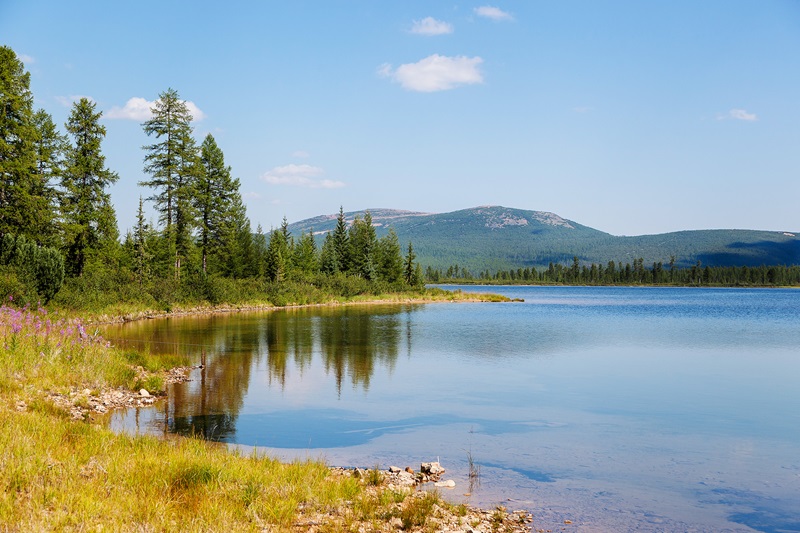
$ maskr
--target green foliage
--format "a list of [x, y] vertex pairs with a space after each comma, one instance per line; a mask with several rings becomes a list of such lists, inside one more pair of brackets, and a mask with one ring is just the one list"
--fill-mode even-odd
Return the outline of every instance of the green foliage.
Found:
[[0, 46], [0, 148], [0, 235], [7, 233], [23, 236], [41, 244], [52, 244], [53, 204], [54, 193], [48, 183], [49, 175], [42, 175], [37, 172], [37, 142], [40, 137], [34, 120], [33, 96], [30, 90], [30, 76], [12, 49], [6, 46]]
[[116, 216], [106, 188], [117, 181], [119, 176], [105, 168], [105, 160], [100, 147], [107, 130], [99, 123], [103, 112], [95, 112], [96, 104], [82, 97], [73, 107], [66, 126], [76, 144], [68, 149], [67, 166], [61, 181], [64, 194], [62, 205], [65, 233], [65, 248], [67, 256], [67, 269], [70, 275], [81, 276], [88, 256], [116, 242], [118, 237]]
[[63, 256], [58, 250], [47, 247], [41, 247], [30, 241], [23, 236], [16, 237], [10, 234], [5, 234], [0, 241], [0, 266], [4, 268], [2, 286], [5, 292], [0, 295], [16, 297], [17, 304], [36, 303], [40, 299], [46, 304], [60, 289], [64, 280], [65, 269]]
[[373, 280], [377, 278], [377, 274], [375, 264], [375, 252], [377, 241], [376, 234], [369, 211], [367, 211], [363, 219], [356, 217], [349, 229], [350, 257], [350, 262], [349, 271], [368, 280]]
[[392, 283], [400, 282], [403, 278], [403, 262], [400, 245], [397, 235], [392, 228], [386, 235], [378, 240], [375, 250], [375, 261], [377, 272], [379, 279]]
[[[475, 277], [486, 271], [490, 273], [527, 268], [547, 269], [549, 263], [570, 265], [576, 255], [583, 264], [631, 263], [641, 256], [647, 265], [660, 262], [666, 265], [674, 255], [676, 267], [689, 268], [699, 260], [710, 267], [756, 267], [800, 264], [800, 239], [788, 232], [735, 230], [702, 230], [630, 237], [614, 236], [559, 217], [555, 214], [495, 206], [477, 208], [439, 214], [409, 213], [393, 210], [371, 210], [371, 216], [380, 225], [375, 227], [379, 238], [385, 236], [391, 227], [402, 242], [412, 241], [417, 258], [422, 266], [444, 271], [455, 263], [466, 269]], [[317, 232], [333, 231], [337, 222], [329, 217], [320, 217], [292, 224], [289, 229], [298, 234], [313, 226]], [[347, 220], [363, 216], [363, 212], [344, 213]]]
[[153, 201], [164, 227], [164, 237], [167, 243], [167, 256], [172, 264], [174, 276], [179, 279], [182, 264], [191, 252], [192, 240], [190, 235], [194, 224], [194, 207], [192, 202], [195, 192], [195, 180], [201, 172], [198, 150], [192, 135], [193, 131], [191, 126], [192, 116], [186, 104], [173, 88], [160, 94], [152, 109], [153, 116], [143, 123], [143, 130], [149, 136], [155, 136], [155, 143], [143, 147], [146, 151], [144, 171], [151, 175], [151, 179], [140, 182], [142, 186], [153, 188], [156, 192], [148, 199]]
[[666, 269], [662, 263], [653, 263], [652, 267], [646, 267], [642, 258], [635, 259], [632, 264], [609, 261], [607, 265], [582, 263], [576, 258], [570, 267], [560, 264], [550, 263], [547, 269], [538, 270], [533, 268], [502, 270], [494, 273], [482, 272], [475, 278], [469, 270], [452, 265], [444, 273], [437, 269], [427, 268], [426, 279], [432, 283], [479, 283], [532, 284], [599, 285], [664, 285], [687, 286], [786, 286], [800, 285], [800, 266], [762, 266], [753, 268], [745, 266], [737, 267], [703, 266], [700, 261], [690, 268], [679, 268], [672, 260]]

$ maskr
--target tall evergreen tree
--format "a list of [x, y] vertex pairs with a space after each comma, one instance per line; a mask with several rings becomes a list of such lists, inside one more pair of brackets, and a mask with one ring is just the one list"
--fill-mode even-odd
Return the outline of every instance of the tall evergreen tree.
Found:
[[349, 272], [351, 267], [351, 251], [349, 238], [348, 227], [342, 207], [340, 205], [340, 210], [337, 218], [337, 222], [332, 234], [332, 243], [335, 256], [335, 264], [338, 266], [336, 272]]
[[26, 236], [39, 243], [47, 241], [50, 236], [46, 221], [52, 220], [52, 207], [45, 187], [36, 171], [36, 130], [33, 120], [33, 96], [30, 90], [30, 75], [11, 48], [2, 45], [0, 52], [0, 235], [7, 233]]
[[375, 255], [376, 269], [379, 279], [392, 283], [403, 281], [403, 261], [401, 249], [398, 238], [394, 230], [390, 228], [389, 232], [377, 242]]
[[279, 230], [274, 230], [270, 232], [269, 244], [267, 249], [267, 253], [265, 271], [266, 276], [269, 281], [278, 282], [282, 281], [286, 278], [288, 262], [290, 251], [285, 234]]
[[143, 130], [149, 136], [155, 136], [156, 143], [142, 147], [146, 151], [144, 171], [151, 175], [151, 180], [141, 181], [140, 185], [153, 188], [156, 192], [147, 200], [152, 200], [160, 216], [160, 221], [164, 226], [164, 233], [170, 253], [174, 260], [174, 276], [179, 279], [182, 261], [188, 254], [190, 243], [190, 232], [193, 225], [192, 198], [195, 178], [199, 172], [199, 162], [196, 144], [192, 136], [193, 132], [191, 122], [193, 118], [185, 102], [181, 100], [177, 92], [171, 88], [161, 94], [151, 110], [153, 117], [143, 123]]
[[335, 247], [333, 233], [329, 232], [326, 233], [320, 253], [320, 269], [322, 273], [329, 275], [333, 275], [341, 271]]
[[105, 167], [105, 158], [100, 147], [107, 130], [99, 122], [103, 112], [95, 111], [96, 105], [85, 97], [74, 104], [66, 125], [67, 132], [73, 137], [75, 145], [69, 148], [66, 167], [62, 181], [64, 192], [63, 211], [65, 230], [65, 246], [67, 254], [67, 271], [74, 276], [82, 275], [87, 258], [90, 253], [117, 242], [118, 233], [116, 217], [106, 188], [118, 180], [118, 175]]
[[350, 228], [349, 233], [351, 256], [351, 270], [353, 274], [360, 276], [368, 280], [373, 280], [377, 277], [375, 265], [375, 249], [377, 239], [375, 229], [372, 223], [372, 218], [370, 213], [366, 211], [364, 219], [356, 218]]
[[58, 214], [60, 207], [60, 200], [59, 195], [55, 187], [64, 171], [66, 154], [69, 146], [67, 137], [59, 132], [50, 115], [43, 110], [37, 110], [33, 116], [33, 124], [36, 131], [35, 143], [36, 159], [35, 173], [36, 177], [32, 184], [36, 195], [48, 207], [38, 221], [39, 225], [40, 243], [50, 246], [60, 245], [57, 228]]
[[243, 242], [241, 233], [245, 225], [249, 233], [249, 228], [239, 190], [240, 184], [239, 180], [232, 177], [230, 167], [225, 165], [224, 155], [212, 135], [208, 134], [201, 145], [200, 158], [200, 171], [195, 189], [194, 205], [198, 215], [199, 235], [198, 242], [202, 255], [202, 270], [206, 272], [209, 255], [223, 255], [221, 269], [227, 274], [233, 274], [236, 269], [236, 256], [244, 251], [240, 249], [248, 243]]
[[413, 246], [411, 242], [409, 242], [407, 254], [404, 263], [404, 280], [410, 285], [414, 285], [416, 269], [415, 264], [416, 255], [413, 250]]
[[317, 255], [317, 251], [313, 231], [309, 229], [309, 232], [301, 235], [299, 242], [294, 246], [294, 258], [293, 263], [297, 271], [306, 276], [316, 273], [319, 269], [319, 263]]
[[145, 218], [143, 206], [143, 200], [140, 195], [135, 228], [133, 235], [133, 269], [140, 287], [149, 279], [151, 272], [150, 264], [153, 258], [153, 254], [150, 248], [150, 244], [153, 234], [151, 229]]

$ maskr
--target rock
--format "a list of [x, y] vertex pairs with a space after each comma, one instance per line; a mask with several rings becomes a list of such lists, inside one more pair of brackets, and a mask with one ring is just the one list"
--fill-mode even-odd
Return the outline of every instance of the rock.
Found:
[[456, 484], [454, 480], [449, 480], [445, 481], [439, 481], [434, 483], [435, 488], [436, 487], [443, 488], [453, 488], [457, 485]]
[[438, 461], [434, 462], [422, 463], [420, 470], [422, 473], [438, 479], [441, 475], [445, 473], [445, 469], [442, 467]]
[[401, 472], [401, 469], [398, 467], [394, 466], [390, 466], [388, 469], [388, 471], [392, 474], [397, 474]]
[[415, 473], [413, 469], [410, 467], [406, 467], [405, 469], [405, 473], [406, 472], [413, 475]]
[[139, 392], [140, 396], [145, 397], [150, 397], [150, 393], [145, 389], [141, 389]]

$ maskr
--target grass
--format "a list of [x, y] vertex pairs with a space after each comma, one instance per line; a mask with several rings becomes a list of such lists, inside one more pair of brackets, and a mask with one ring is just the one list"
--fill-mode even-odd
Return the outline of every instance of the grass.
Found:
[[161, 373], [180, 359], [159, 359], [149, 354], [115, 349], [80, 320], [59, 317], [42, 310], [16, 309], [0, 305], [0, 433], [0, 531], [295, 531], [305, 520], [321, 531], [390, 530], [395, 527], [417, 531], [434, 531], [442, 512], [461, 518], [466, 508], [451, 508], [434, 493], [414, 493], [385, 487], [378, 467], [368, 472], [365, 480], [333, 473], [324, 463], [308, 460], [283, 463], [256, 452], [248, 455], [194, 438], [161, 438], [116, 434], [103, 425], [75, 420], [51, 399], [51, 393], [78, 389], [85, 392], [74, 396], [74, 406], [110, 388], [163, 389]]
[[[4, 306], [0, 308], [0, 427], [0, 522], [2, 531], [82, 530], [144, 531], [259, 530], [267, 525], [289, 529], [301, 508], [307, 511], [326, 508], [357, 496], [362, 491], [360, 482], [343, 476], [333, 476], [324, 464], [313, 461], [281, 463], [263, 455], [242, 455], [197, 439], [163, 439], [119, 435], [102, 426], [71, 420], [66, 412], [53, 404], [47, 393], [79, 387], [95, 394], [104, 387], [159, 388], [164, 380], [157, 374], [140, 375], [143, 368], [150, 372], [161, 370], [152, 356], [115, 349], [77, 320], [58, 319], [41, 310], [20, 310]], [[86, 402], [86, 396], [78, 396], [75, 403]]]

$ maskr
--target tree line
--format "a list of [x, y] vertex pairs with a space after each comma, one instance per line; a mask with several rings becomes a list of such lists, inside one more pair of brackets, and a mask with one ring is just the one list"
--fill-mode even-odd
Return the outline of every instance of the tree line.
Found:
[[[395, 233], [377, 239], [369, 214], [347, 225], [341, 207], [337, 226], [318, 247], [313, 231], [294, 239], [285, 220], [280, 228], [265, 235], [260, 225], [253, 233], [240, 192], [240, 181], [234, 177], [213, 135], [209, 134], [199, 144], [194, 136], [191, 112], [176, 90], [170, 88], [159, 95], [141, 128], [151, 142], [143, 146], [145, 179], [138, 184], [149, 192], [139, 199], [135, 225], [121, 239], [108, 188], [119, 180], [119, 174], [107, 168], [102, 148], [107, 129], [101, 123], [102, 113], [88, 97], [73, 103], [63, 134], [46, 111], [35, 108], [29, 73], [11, 48], [2, 46], [0, 53], [0, 198], [0, 293], [21, 296], [30, 302], [55, 297], [63, 281], [75, 298], [104, 290], [119, 295], [128, 287], [128, 297], [161, 301], [208, 299], [230, 284], [219, 280], [247, 280], [266, 283], [304, 282], [331, 285], [329, 277], [359, 278], [358, 290], [398, 290], [422, 286], [422, 272], [410, 243], [404, 257]], [[23, 266], [22, 257], [34, 257], [48, 267]], [[150, 202], [158, 218], [154, 223], [147, 220], [144, 206]]]
[[646, 267], [642, 258], [635, 259], [633, 264], [611, 261], [606, 264], [583, 264], [574, 256], [571, 266], [551, 262], [545, 270], [529, 267], [491, 272], [487, 270], [475, 274], [456, 264], [444, 269], [425, 268], [425, 280], [430, 283], [462, 282], [471, 283], [597, 285], [665, 285], [688, 286], [787, 286], [800, 285], [800, 265], [782, 266], [739, 267], [731, 266], [703, 266], [700, 261], [690, 267], [677, 267], [673, 256], [667, 265], [657, 261]]

